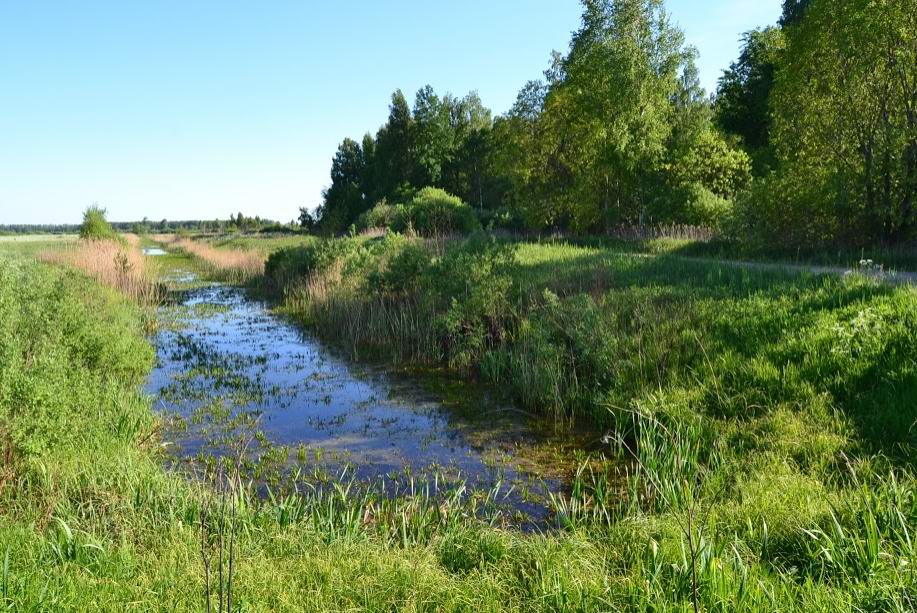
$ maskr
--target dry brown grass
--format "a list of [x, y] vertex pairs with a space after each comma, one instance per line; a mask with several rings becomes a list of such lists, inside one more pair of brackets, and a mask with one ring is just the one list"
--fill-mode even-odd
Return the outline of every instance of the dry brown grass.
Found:
[[165, 244], [172, 248], [179, 249], [205, 263], [215, 276], [235, 282], [244, 282], [263, 274], [265, 262], [264, 257], [256, 252], [236, 249], [219, 249], [211, 245], [186, 238], [176, 237], [156, 236], [156, 240]]
[[158, 280], [158, 274], [139, 250], [139, 239], [128, 237], [125, 243], [108, 240], [83, 240], [54, 249], [41, 252], [39, 257], [42, 261], [75, 267], [95, 278], [100, 282], [114, 288], [133, 299], [143, 304], [158, 304], [163, 297], [163, 289]]

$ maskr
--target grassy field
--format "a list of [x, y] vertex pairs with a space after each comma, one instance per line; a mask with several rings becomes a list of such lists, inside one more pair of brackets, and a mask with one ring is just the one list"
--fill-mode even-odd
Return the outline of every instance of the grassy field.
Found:
[[155, 419], [138, 387], [152, 359], [138, 307], [79, 273], [0, 253], [0, 443], [4, 460], [0, 474], [0, 555], [4, 555], [1, 601], [14, 610], [203, 610], [207, 558], [215, 587], [219, 553], [233, 533], [232, 610], [515, 610], [700, 610], [910, 611], [917, 601], [913, 533], [917, 525], [917, 485], [914, 474], [917, 408], [917, 291], [855, 276], [845, 278], [743, 269], [668, 256], [636, 257], [613, 248], [558, 243], [507, 245], [481, 239], [447, 245], [390, 237], [316, 242], [279, 252], [268, 261], [265, 284], [284, 299], [284, 309], [357, 354], [373, 352], [397, 361], [448, 367], [504, 389], [528, 409], [552, 415], [560, 427], [576, 418], [607, 429], [603, 453], [584, 463], [569, 495], [555, 500], [555, 530], [536, 535], [492, 528], [460, 502], [419, 497], [393, 500], [335, 490], [259, 501], [242, 488], [195, 485], [163, 470]]
[[218, 249], [252, 251], [259, 254], [265, 259], [273, 252], [282, 248], [302, 246], [316, 240], [312, 237], [307, 235], [228, 235], [222, 236], [207, 237], [206, 241]]

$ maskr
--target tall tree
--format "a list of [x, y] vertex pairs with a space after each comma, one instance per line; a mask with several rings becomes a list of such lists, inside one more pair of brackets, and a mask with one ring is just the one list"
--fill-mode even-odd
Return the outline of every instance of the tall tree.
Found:
[[454, 145], [451, 157], [444, 166], [442, 182], [445, 189], [480, 208], [485, 208], [485, 195], [487, 181], [489, 148], [491, 141], [489, 137], [493, 123], [491, 111], [485, 107], [476, 92], [472, 92], [460, 99], [449, 98], [447, 103], [450, 109], [450, 123], [454, 138]]
[[783, 0], [782, 7], [782, 14], [779, 22], [781, 26], [791, 26], [801, 22], [809, 5], [812, 0]]
[[398, 89], [392, 96], [387, 123], [378, 131], [374, 153], [375, 188], [379, 197], [390, 197], [401, 186], [411, 181], [413, 170], [412, 148], [413, 120], [410, 107], [402, 91]]
[[912, 0], [811, 0], [803, 20], [790, 31], [786, 59], [778, 73], [774, 94], [774, 133], [783, 182], [784, 206], [808, 220], [809, 237], [818, 240], [842, 238], [857, 242], [873, 237], [894, 242], [916, 234], [915, 203], [917, 196], [917, 15]]
[[340, 145], [332, 161], [331, 176], [331, 184], [323, 193], [323, 203], [318, 211], [320, 228], [327, 233], [340, 232], [355, 220], [357, 216], [371, 206], [363, 191], [363, 185], [366, 169], [365, 159], [360, 144], [348, 137]]
[[770, 99], [776, 69], [785, 45], [785, 38], [782, 30], [774, 26], [748, 32], [743, 36], [744, 44], [738, 60], [732, 63], [719, 80], [716, 101], [716, 120], [722, 129], [741, 138], [746, 150], [760, 160], [758, 167], [761, 172], [769, 160], [769, 135], [771, 126]]
[[451, 121], [452, 105], [451, 97], [441, 98], [436, 94], [431, 86], [427, 85], [417, 92], [414, 105], [412, 131], [413, 157], [414, 166], [412, 179], [415, 186], [419, 187], [440, 185], [443, 167], [451, 163], [455, 141], [455, 135]]
[[[664, 160], [667, 142], [671, 131], [671, 112], [685, 60], [682, 33], [671, 24], [660, 0], [585, 0], [581, 27], [574, 35], [570, 53], [564, 64], [565, 77], [561, 85], [553, 88], [549, 97], [558, 96], [560, 105], [567, 106], [573, 134], [569, 147], [574, 149], [576, 170], [573, 189], [578, 204], [574, 210], [574, 222], [581, 229], [595, 228], [622, 221], [643, 221], [648, 202], [647, 188]], [[555, 105], [549, 100], [547, 112]]]

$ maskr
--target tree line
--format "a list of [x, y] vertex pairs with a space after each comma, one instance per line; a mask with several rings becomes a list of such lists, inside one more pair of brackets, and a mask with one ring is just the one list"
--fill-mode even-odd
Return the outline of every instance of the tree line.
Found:
[[624, 225], [683, 223], [708, 226], [727, 236], [751, 242], [791, 244], [855, 244], [909, 240], [917, 233], [917, 16], [911, 0], [785, 0], [779, 23], [746, 33], [740, 55], [721, 76], [716, 92], [709, 96], [699, 84], [695, 52], [666, 12], [663, 0], [582, 0], [582, 20], [565, 54], [554, 52], [542, 78], [525, 83], [510, 111], [495, 117], [474, 91], [461, 98], [425, 87], [415, 94], [412, 106], [400, 90], [392, 94], [387, 122], [374, 134], [342, 141], [332, 161], [331, 178], [315, 217], [304, 211], [303, 219], [325, 233], [343, 232], [377, 203], [408, 203], [420, 188], [433, 186], [456, 195], [476, 209], [483, 221], [539, 231], [554, 229], [597, 234]]
[[79, 224], [0, 224], [0, 235], [31, 234], [41, 233], [54, 234], [78, 234], [85, 224], [87, 214], [102, 218], [110, 227], [119, 232], [131, 232], [137, 234], [160, 233], [169, 233], [181, 231], [198, 232], [291, 232], [296, 229], [294, 223], [284, 224], [257, 216], [249, 217], [241, 213], [230, 215], [228, 220], [219, 219], [209, 220], [167, 220], [153, 221], [145, 217], [139, 221], [106, 221], [107, 211], [94, 203], [84, 211], [84, 222]]

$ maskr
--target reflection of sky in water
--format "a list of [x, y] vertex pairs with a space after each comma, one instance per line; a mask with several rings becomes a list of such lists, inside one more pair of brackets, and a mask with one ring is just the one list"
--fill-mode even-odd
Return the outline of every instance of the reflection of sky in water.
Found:
[[161, 248], [157, 247], [144, 247], [142, 250], [143, 254], [149, 256], [159, 256], [166, 255], [166, 251]]
[[[157, 396], [157, 408], [189, 419], [197, 408], [217, 397], [225, 398], [226, 405], [261, 415], [257, 426], [273, 444], [296, 447], [302, 444], [310, 450], [321, 449], [327, 458], [341, 457], [354, 464], [358, 477], [372, 478], [408, 468], [417, 474], [434, 464], [460, 474], [473, 485], [487, 488], [502, 476], [507, 482], [523, 475], [509, 463], [492, 461], [534, 435], [523, 426], [506, 422], [498, 435], [481, 438], [482, 429], [495, 430], [500, 420], [485, 419], [483, 424], [462, 417], [459, 411], [443, 407], [420, 382], [390, 375], [378, 368], [352, 366], [292, 325], [270, 314], [262, 304], [247, 299], [238, 288], [218, 285], [191, 290], [183, 304], [187, 311], [178, 330], [164, 329], [157, 338], [158, 365], [149, 378], [147, 390]], [[195, 455], [206, 443], [200, 426], [189, 423], [188, 431], [170, 434], [185, 456]], [[495, 410], [481, 395], [472, 410]], [[232, 399], [237, 391], [244, 390], [247, 397]], [[560, 483], [550, 482], [552, 489]]]

